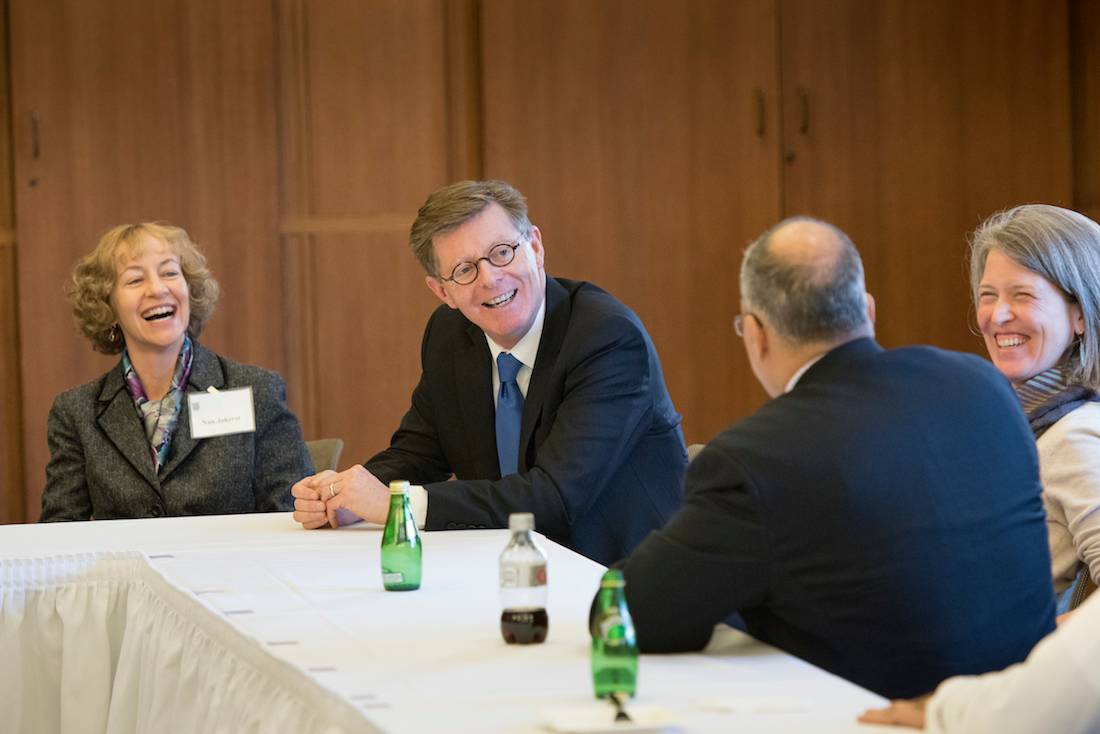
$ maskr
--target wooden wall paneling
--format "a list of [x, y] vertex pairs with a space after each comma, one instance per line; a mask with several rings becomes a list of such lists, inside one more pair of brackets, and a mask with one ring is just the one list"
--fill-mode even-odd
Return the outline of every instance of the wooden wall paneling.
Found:
[[329, 0], [305, 3], [280, 2], [280, 28], [299, 36], [280, 43], [281, 55], [299, 49], [297, 58], [281, 58], [281, 88], [288, 97], [282, 108], [284, 159], [283, 234], [295, 238], [297, 295], [310, 341], [294, 356], [309, 399], [306, 421], [314, 435], [344, 438], [346, 462], [361, 461], [385, 445], [406, 409], [419, 374], [419, 343], [428, 314], [438, 303], [422, 282], [424, 275], [407, 246], [408, 230], [424, 197], [453, 178], [476, 175], [480, 165], [475, 126], [480, 112], [471, 91], [470, 70], [476, 68], [476, 49], [472, 48], [476, 6], [470, 2], [361, 3], [351, 0]]
[[8, 236], [0, 241], [0, 523], [20, 522], [24, 519], [25, 503], [23, 488], [22, 421], [20, 378], [18, 311], [17, 249], [8, 229]]
[[188, 115], [183, 148], [178, 159], [186, 180], [184, 216], [223, 287], [222, 300], [203, 341], [228, 356], [279, 371], [286, 369], [287, 355], [284, 314], [284, 250], [279, 237], [276, 80], [274, 21], [271, 4], [266, 0], [235, 1], [205, 0], [181, 3], [183, 39], [179, 112]]
[[7, 2], [0, 4], [0, 523], [19, 522], [24, 516], [22, 436], [21, 381], [19, 354], [17, 245], [14, 235], [14, 211], [12, 185], [11, 114]]
[[[689, 402], [683, 406], [688, 442], [704, 442], [739, 418], [754, 412], [767, 398], [751, 372], [741, 341], [732, 329], [732, 317], [741, 311], [738, 280], [742, 253], [747, 244], [778, 219], [781, 213], [780, 165], [780, 95], [776, 3], [758, 1], [733, 3], [706, 3], [690, 6], [689, 95], [687, 135], [690, 171], [689, 188], [679, 205], [687, 207], [689, 232], [686, 251], [691, 270], [672, 298], [687, 300], [690, 337], [686, 353], [676, 355], [666, 369], [675, 369], [678, 381], [689, 389]], [[679, 315], [669, 314], [663, 333], [683, 328]], [[663, 259], [676, 256], [678, 248], [655, 246], [653, 253]], [[660, 292], [661, 280], [653, 281], [654, 293]]]
[[[27, 510], [29, 520], [37, 516], [47, 454], [45, 434], [46, 415], [54, 395], [110, 368], [116, 359], [96, 355], [75, 331], [61, 290], [76, 259], [91, 248], [102, 231], [122, 221], [165, 220], [185, 226], [207, 254], [211, 268], [222, 285], [222, 299], [203, 342], [235, 358], [282, 370], [286, 354], [282, 322], [282, 252], [278, 237], [273, 27], [271, 4], [263, 0], [243, 0], [236, 3], [126, 0], [86, 3], [79, 0], [11, 0], [11, 19], [16, 208], [20, 246], [19, 266]], [[29, 119], [37, 115], [40, 145], [36, 152], [30, 140]]]
[[[10, 229], [4, 228], [0, 233], [0, 523], [21, 522], [25, 514], [22, 444], [21, 376], [19, 356], [17, 250]], [[0, 202], [0, 211], [6, 207]]]
[[634, 308], [646, 324], [659, 350], [672, 396], [683, 415], [688, 441], [704, 441], [764, 401], [730, 322], [739, 309], [737, 280], [742, 247], [779, 217], [776, 9], [774, 2], [570, 1], [514, 2], [486, 0], [481, 10], [485, 175], [510, 180], [528, 195], [532, 220], [542, 228], [550, 274], [594, 281]]
[[420, 376], [420, 344], [427, 318], [438, 303], [424, 285], [424, 273], [405, 245], [407, 234], [404, 229], [390, 232], [327, 234], [317, 236], [312, 268], [317, 282], [317, 370], [320, 380], [318, 410], [323, 433], [345, 439], [344, 465], [362, 461], [386, 446], [410, 404], [410, 395]]
[[480, 3], [476, 0], [444, 0], [445, 20], [444, 32], [447, 80], [445, 85], [448, 113], [448, 181], [472, 180], [483, 178], [484, 163], [482, 158], [483, 140], [481, 73]]
[[290, 405], [299, 417], [306, 440], [324, 438], [318, 418], [318, 379], [315, 371], [316, 361], [312, 358], [317, 346], [315, 303], [312, 287], [314, 280], [311, 257], [313, 237], [305, 223], [290, 221], [301, 215], [308, 219], [311, 184], [309, 113], [311, 106], [309, 92], [309, 47], [308, 16], [303, 0], [281, 0], [275, 3], [278, 94], [280, 228], [286, 253], [284, 277], [287, 304], [286, 315], [287, 346], [289, 355], [286, 374]]
[[808, 213], [829, 219], [850, 233], [865, 258], [869, 288], [878, 300], [878, 337], [889, 346], [919, 342], [983, 353], [981, 342], [968, 331], [972, 318], [965, 269], [966, 235], [991, 212], [1025, 201], [1070, 202], [1069, 102], [1066, 3], [1040, 0], [889, 2], [846, 0], [826, 5], [809, 0], [782, 0], [780, 16], [785, 117], [784, 213]]
[[1074, 207], [1095, 220], [1100, 221], [1100, 4], [1094, 0], [1072, 0], [1070, 6], [1070, 25], [1073, 115], [1073, 133]]

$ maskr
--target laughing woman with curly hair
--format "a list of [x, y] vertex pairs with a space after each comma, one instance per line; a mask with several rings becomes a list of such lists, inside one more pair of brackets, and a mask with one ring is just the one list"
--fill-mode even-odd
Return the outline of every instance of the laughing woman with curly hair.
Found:
[[[197, 340], [217, 301], [218, 286], [206, 266], [206, 260], [182, 228], [157, 223], [118, 226], [103, 235], [95, 249], [76, 265], [68, 288], [77, 324], [97, 352], [122, 355], [116, 367], [95, 380], [58, 396], [49, 414], [48, 435], [50, 453], [41, 521], [129, 518], [292, 510], [291, 485], [313, 471], [297, 418], [286, 407], [284, 382], [277, 373], [231, 361], [201, 346]], [[187, 393], [250, 388], [255, 427], [254, 431], [199, 437], [193, 435]]]

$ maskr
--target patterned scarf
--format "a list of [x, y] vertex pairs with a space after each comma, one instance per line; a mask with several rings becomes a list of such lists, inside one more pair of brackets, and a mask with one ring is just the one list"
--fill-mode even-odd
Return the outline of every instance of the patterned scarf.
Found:
[[1087, 402], [1100, 400], [1100, 396], [1092, 389], [1081, 385], [1070, 384], [1068, 375], [1063, 365], [1058, 365], [1036, 375], [1015, 388], [1036, 440], [1061, 418]]
[[170, 389], [160, 401], [150, 401], [132, 364], [127, 351], [123, 351], [122, 364], [125, 385], [134, 403], [150, 444], [155, 473], [159, 473], [166, 460], [175, 426], [177, 422], [186, 385], [192, 365], [192, 343], [189, 336], [185, 337], [175, 368]]

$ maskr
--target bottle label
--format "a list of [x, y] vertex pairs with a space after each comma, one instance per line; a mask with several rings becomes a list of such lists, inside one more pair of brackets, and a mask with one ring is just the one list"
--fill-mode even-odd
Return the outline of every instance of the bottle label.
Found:
[[606, 645], [614, 647], [623, 645], [625, 642], [625, 626], [622, 617], [617, 614], [613, 613], [600, 619], [599, 622], [600, 636]]
[[506, 564], [502, 564], [500, 571], [500, 587], [507, 588], [545, 586], [547, 582], [547, 570], [546, 563], [532, 566], [521, 566]]
[[382, 574], [384, 584], [404, 583], [404, 574], [401, 572], [388, 572]]

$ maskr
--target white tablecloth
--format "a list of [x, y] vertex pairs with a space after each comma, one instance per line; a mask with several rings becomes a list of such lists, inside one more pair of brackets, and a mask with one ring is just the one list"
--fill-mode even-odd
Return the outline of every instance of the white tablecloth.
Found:
[[[496, 565], [508, 531], [458, 531], [424, 534], [424, 586], [417, 592], [384, 592], [379, 573], [380, 529], [363, 524], [335, 531], [302, 531], [288, 515], [276, 514], [0, 527], [0, 730], [20, 732], [270, 732], [539, 732], [541, 710], [592, 705], [587, 613], [602, 567], [549, 541], [541, 541], [549, 556], [549, 639], [542, 646], [508, 646], [500, 639]], [[881, 698], [728, 629], [705, 655], [642, 656], [635, 706], [656, 705], [670, 709], [684, 732], [873, 732], [855, 723], [855, 715]]]

